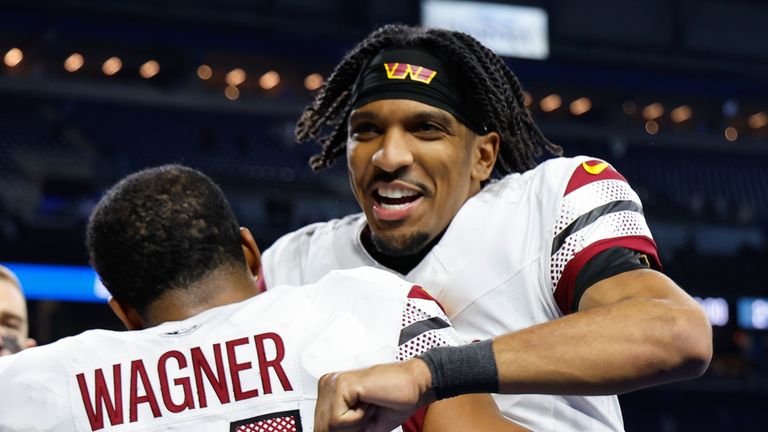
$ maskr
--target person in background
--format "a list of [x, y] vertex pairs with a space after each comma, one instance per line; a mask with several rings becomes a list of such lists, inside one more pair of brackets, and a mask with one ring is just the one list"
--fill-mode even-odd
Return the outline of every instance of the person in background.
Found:
[[28, 336], [28, 318], [26, 301], [19, 280], [11, 270], [4, 266], [0, 265], [0, 356], [10, 355], [24, 349], [36, 346], [36, 341]]

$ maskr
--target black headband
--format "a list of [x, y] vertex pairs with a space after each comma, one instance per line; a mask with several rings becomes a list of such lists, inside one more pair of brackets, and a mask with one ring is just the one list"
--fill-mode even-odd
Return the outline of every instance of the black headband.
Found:
[[428, 52], [420, 49], [394, 49], [381, 51], [370, 61], [362, 72], [355, 85], [353, 97], [353, 109], [374, 101], [385, 99], [408, 99], [427, 104], [448, 112], [476, 133], [481, 134], [487, 133], [483, 124], [471, 115], [470, 104], [464, 94], [464, 86], [452, 76], [443, 62]]

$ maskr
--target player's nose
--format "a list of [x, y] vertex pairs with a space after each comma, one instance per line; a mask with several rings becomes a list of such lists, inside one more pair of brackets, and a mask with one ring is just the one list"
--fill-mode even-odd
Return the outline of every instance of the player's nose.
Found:
[[406, 136], [402, 131], [392, 130], [387, 130], [381, 140], [381, 146], [373, 155], [372, 160], [375, 165], [385, 171], [389, 172], [393, 172], [403, 167], [413, 164], [414, 160], [414, 156], [412, 152]]

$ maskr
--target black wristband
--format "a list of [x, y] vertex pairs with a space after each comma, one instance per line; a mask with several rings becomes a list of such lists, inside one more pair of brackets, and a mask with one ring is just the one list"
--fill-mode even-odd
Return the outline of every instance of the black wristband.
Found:
[[497, 393], [499, 389], [498, 372], [492, 348], [492, 339], [456, 347], [439, 347], [431, 349], [420, 356], [426, 363], [431, 373], [432, 379], [432, 385], [438, 400], [470, 393]]

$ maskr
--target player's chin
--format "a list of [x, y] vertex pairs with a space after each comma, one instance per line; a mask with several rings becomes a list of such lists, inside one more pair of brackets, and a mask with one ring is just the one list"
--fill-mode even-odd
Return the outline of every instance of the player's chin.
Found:
[[429, 242], [431, 238], [429, 233], [422, 231], [404, 231], [400, 229], [385, 229], [383, 230], [373, 230], [371, 239], [377, 250], [385, 254], [397, 256], [402, 255], [410, 255], [420, 252]]

